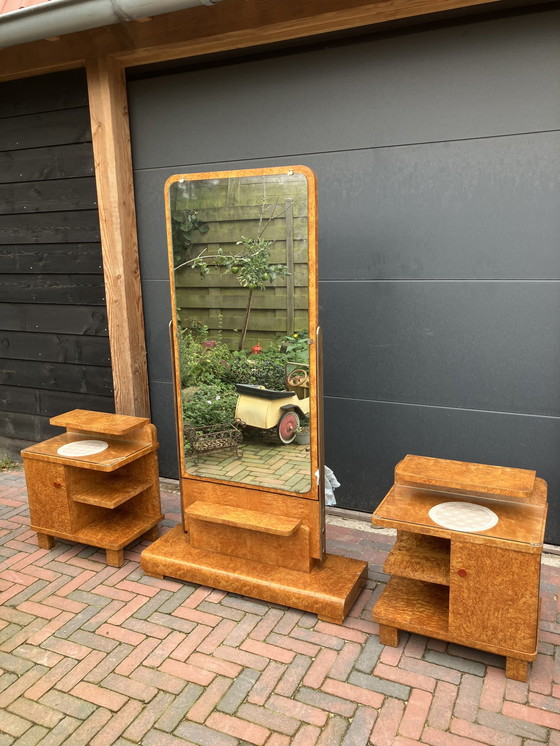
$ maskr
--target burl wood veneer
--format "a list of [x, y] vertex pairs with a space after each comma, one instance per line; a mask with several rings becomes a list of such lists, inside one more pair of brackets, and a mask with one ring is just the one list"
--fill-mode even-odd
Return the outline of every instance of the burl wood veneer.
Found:
[[323, 473], [321, 362], [320, 330], [317, 325], [317, 308], [316, 183], [313, 173], [304, 166], [289, 168], [275, 168], [216, 173], [175, 175], [168, 182], [169, 189], [176, 182], [202, 181], [209, 184], [228, 178], [228, 188], [237, 180], [272, 177], [273, 182], [283, 176], [304, 175], [308, 183], [307, 216], [309, 330], [317, 330], [314, 338], [309, 340], [309, 392], [311, 401], [309, 467], [309, 490], [299, 493], [273, 487], [256, 487], [249, 482], [218, 481], [209, 474], [205, 477], [188, 473], [184, 451], [179, 359], [176, 341], [178, 325], [176, 309], [170, 199], [166, 199], [170, 273], [173, 315], [171, 341], [174, 357], [173, 364], [180, 467], [182, 526], [177, 527], [146, 549], [141, 556], [141, 566], [147, 574], [158, 577], [169, 576], [316, 613], [324, 620], [341, 623], [364, 584], [367, 576], [367, 562], [325, 554], [324, 486], [322, 475], [318, 482], [311, 475]]
[[[164, 518], [161, 513], [157, 456], [158, 447], [156, 429], [147, 419], [78, 410], [50, 419], [51, 424], [67, 428], [67, 432], [22, 451], [28, 494], [32, 530], [37, 531], [38, 546], [48, 549], [54, 547], [54, 537], [78, 542], [106, 549], [107, 564], [118, 567], [124, 563], [123, 548], [141, 535], [148, 539], [157, 539], [157, 524]], [[78, 457], [62, 456], [56, 452], [61, 445], [86, 439], [105, 440], [110, 446], [100, 453]]]
[[[383, 570], [393, 576], [373, 610], [373, 619], [380, 624], [380, 639], [384, 644], [397, 646], [399, 629], [430, 636], [506, 656], [506, 677], [526, 681], [528, 663], [536, 658], [538, 645], [540, 564], [547, 507], [547, 485], [531, 471], [411, 456], [407, 456], [395, 468], [395, 483], [373, 515], [373, 524], [397, 529], [397, 540]], [[429, 509], [443, 502], [466, 502], [487, 506], [498, 516], [497, 525], [484, 531], [470, 532], [445, 528], [430, 520]]]

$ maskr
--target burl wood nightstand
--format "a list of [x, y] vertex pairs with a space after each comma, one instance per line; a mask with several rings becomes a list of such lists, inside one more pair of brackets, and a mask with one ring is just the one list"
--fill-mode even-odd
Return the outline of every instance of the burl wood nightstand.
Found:
[[[384, 566], [384, 571], [393, 576], [373, 610], [373, 619], [380, 624], [380, 639], [384, 644], [396, 646], [400, 629], [506, 656], [506, 677], [526, 681], [528, 663], [536, 658], [538, 645], [540, 564], [547, 508], [547, 485], [531, 471], [412, 456], [408, 456], [396, 466], [394, 485], [374, 513], [373, 524], [397, 529], [397, 540]], [[454, 503], [456, 507], [442, 508], [444, 503]], [[452, 518], [444, 516], [448, 510]]]
[[[28, 494], [32, 530], [36, 531], [39, 546], [48, 549], [54, 547], [54, 536], [106, 549], [107, 564], [118, 567], [124, 563], [123, 548], [139, 536], [154, 540], [158, 535], [157, 525], [164, 517], [161, 513], [157, 452], [158, 447], [156, 429], [147, 419], [79, 410], [74, 411], [50, 419], [51, 424], [67, 428], [65, 433], [22, 450]], [[88, 453], [87, 442], [107, 444], [95, 453]]]

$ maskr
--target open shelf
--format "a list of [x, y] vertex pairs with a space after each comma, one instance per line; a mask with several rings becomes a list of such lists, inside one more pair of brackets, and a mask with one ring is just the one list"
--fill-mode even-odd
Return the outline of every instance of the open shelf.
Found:
[[375, 619], [378, 623], [399, 629], [403, 629], [420, 634], [437, 637], [446, 636], [448, 632], [449, 600], [449, 589], [443, 585], [394, 576], [390, 579], [374, 610]]
[[157, 524], [164, 517], [160, 514], [150, 515], [138, 515], [122, 508], [113, 511], [103, 518], [88, 525], [74, 534], [75, 540], [82, 543], [105, 548], [111, 550], [118, 550], [122, 548]]
[[72, 496], [75, 502], [98, 506], [109, 509], [113, 509], [126, 502], [151, 486], [151, 479], [139, 479], [132, 476], [117, 474], [104, 475], [104, 474], [94, 473], [82, 490], [77, 492]]
[[157, 450], [157, 445], [141, 440], [135, 441], [121, 440], [106, 437], [102, 438], [108, 443], [108, 447], [103, 451], [86, 456], [71, 457], [58, 455], [58, 448], [63, 445], [89, 439], [86, 435], [67, 432], [31, 446], [25, 449], [24, 453], [31, 456], [37, 460], [96, 471], [112, 472], [150, 452]]
[[287, 537], [293, 535], [301, 524], [301, 519], [275, 515], [247, 509], [198, 501], [196, 501], [185, 510], [186, 515], [191, 518], [206, 522], [231, 526], [269, 534]]
[[404, 531], [399, 531], [396, 542], [384, 565], [384, 572], [388, 574], [445, 585], [449, 585], [450, 579], [450, 540], [443, 538]]
[[51, 418], [50, 423], [53, 425], [71, 430], [85, 431], [95, 433], [102, 433], [108, 435], [119, 436], [123, 436], [148, 423], [149, 419], [125, 415], [120, 415], [77, 409]]

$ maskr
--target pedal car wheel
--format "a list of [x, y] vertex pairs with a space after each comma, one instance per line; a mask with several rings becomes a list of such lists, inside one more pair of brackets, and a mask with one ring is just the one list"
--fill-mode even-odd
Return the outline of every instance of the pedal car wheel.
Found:
[[284, 444], [290, 444], [295, 440], [297, 428], [299, 427], [300, 423], [299, 417], [297, 413], [293, 411], [287, 411], [282, 416], [278, 423], [276, 430], [279, 441]]

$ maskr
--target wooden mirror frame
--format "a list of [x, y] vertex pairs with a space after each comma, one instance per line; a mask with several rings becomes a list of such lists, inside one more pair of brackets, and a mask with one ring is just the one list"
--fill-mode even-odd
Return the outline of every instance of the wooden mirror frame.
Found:
[[[316, 501], [323, 492], [314, 475], [322, 472], [322, 449], [321, 444], [322, 428], [319, 424], [319, 394], [322, 371], [320, 367], [320, 331], [318, 327], [318, 273], [317, 250], [317, 188], [316, 177], [312, 170], [303, 166], [269, 168], [173, 175], [165, 183], [165, 201], [172, 318], [170, 336], [173, 380], [175, 393], [175, 409], [180, 480], [182, 496], [190, 490], [200, 490], [198, 485], [188, 484], [192, 481], [211, 483], [219, 493], [221, 487], [256, 490], [268, 493], [287, 495]], [[171, 186], [182, 181], [202, 181], [287, 174], [302, 174], [307, 181], [307, 225], [308, 323], [310, 342], [309, 347], [310, 411], [310, 486], [308, 492], [297, 492], [270, 487], [252, 485], [247, 482], [226, 481], [193, 474], [186, 470], [185, 453], [180, 434], [183, 429], [179, 358], [177, 338], [178, 329], [176, 292], [175, 287], [170, 195]]]

